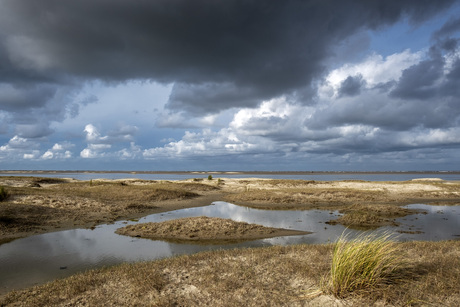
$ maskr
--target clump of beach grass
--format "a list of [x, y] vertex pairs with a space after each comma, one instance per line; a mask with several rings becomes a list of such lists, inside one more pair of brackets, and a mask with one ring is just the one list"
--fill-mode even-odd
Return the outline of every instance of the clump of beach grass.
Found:
[[9, 195], [8, 193], [3, 186], [0, 186], [0, 201], [3, 201], [7, 199]]
[[418, 241], [396, 243], [405, 259], [410, 259], [410, 263], [405, 263], [403, 268], [395, 272], [384, 287], [362, 291], [356, 295], [350, 295], [344, 299], [337, 298], [320, 286], [324, 275], [329, 279], [333, 244], [305, 244], [256, 248], [222, 249], [172, 257], [145, 262], [130, 263], [89, 271], [26, 289], [0, 294], [0, 306], [203, 306], [400, 306], [460, 306], [460, 240], [438, 242]]
[[400, 254], [398, 245], [392, 238], [392, 233], [375, 233], [363, 233], [354, 238], [350, 239], [348, 234], [343, 233], [336, 243], [333, 250], [331, 269], [329, 278], [323, 287], [325, 291], [330, 293], [339, 298], [343, 298], [352, 293], [366, 292], [398, 280], [398, 271], [403, 267], [404, 261]]

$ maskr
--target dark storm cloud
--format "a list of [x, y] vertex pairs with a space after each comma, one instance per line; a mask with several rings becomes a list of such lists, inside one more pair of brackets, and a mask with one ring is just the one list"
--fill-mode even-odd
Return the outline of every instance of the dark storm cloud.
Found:
[[41, 137], [49, 135], [55, 131], [49, 127], [48, 123], [44, 122], [40, 122], [33, 119], [30, 123], [26, 124], [17, 124], [15, 134], [21, 137], [26, 138], [41, 138]]
[[170, 109], [180, 110], [192, 114], [197, 115], [209, 113], [216, 113], [223, 109], [231, 107], [240, 107], [255, 106], [261, 101], [258, 99], [270, 98], [271, 96], [267, 93], [256, 92], [254, 88], [250, 87], [243, 88], [239, 87], [232, 83], [225, 82], [221, 83], [210, 82], [210, 83], [195, 84], [191, 83], [177, 83], [173, 86], [168, 105]]
[[338, 93], [340, 97], [345, 96], [355, 96], [361, 93], [361, 88], [363, 85], [364, 87], [366, 82], [363, 79], [362, 75], [358, 75], [354, 77], [350, 76], [349, 76], [342, 82], [340, 87], [338, 91]]
[[447, 22], [438, 30], [433, 33], [432, 38], [433, 39], [437, 40], [450, 36], [455, 33], [458, 33], [460, 30], [460, 18], [454, 18], [456, 19], [451, 19]]
[[456, 83], [457, 86], [460, 79], [460, 59], [458, 59], [453, 63], [451, 71], [447, 74], [447, 80], [448, 84], [449, 82]]
[[[456, 40], [451, 39], [447, 40], [441, 40], [431, 47], [428, 58], [414, 65], [403, 71], [402, 75], [397, 84], [390, 94], [393, 97], [407, 99], [429, 100], [435, 97], [439, 99], [450, 99], [457, 103], [451, 103], [451, 106], [456, 113], [460, 112], [460, 106], [458, 106], [458, 95], [460, 92], [460, 61], [457, 55], [458, 51]], [[452, 63], [447, 63], [447, 58], [451, 58]], [[446, 47], [446, 42], [449, 42], [448, 47]]]
[[460, 97], [460, 59], [458, 59], [452, 64], [452, 68], [446, 76], [444, 82], [440, 86], [440, 92], [442, 92], [443, 96], [450, 97], [451, 101], [450, 107], [454, 111], [460, 115], [460, 99], [457, 97]]
[[64, 1], [50, 0], [33, 1], [19, 0], [5, 0], [0, 3], [0, 61], [1, 81], [14, 85], [21, 80], [48, 82], [64, 75], [78, 79], [99, 79], [107, 81], [124, 81], [132, 79], [150, 79], [161, 82], [176, 82], [168, 106], [171, 110], [185, 110], [191, 112], [213, 113], [236, 106], [254, 106], [262, 99], [288, 93], [293, 97], [322, 73], [324, 60], [332, 55], [334, 46], [362, 29], [375, 29], [394, 23], [406, 15], [412, 23], [420, 22], [449, 6], [453, 1], [408, 0], [392, 1], [255, 1], [231, 0], [219, 1], [159, 0], [155, 1], [95, 0]]
[[434, 128], [446, 128], [456, 124], [455, 122], [460, 113], [459, 107], [455, 108], [451, 99], [439, 99], [432, 103], [421, 103], [417, 100], [408, 100], [394, 99], [389, 101], [386, 97], [380, 94], [370, 93], [331, 104], [327, 109], [317, 111], [312, 119], [305, 124], [314, 129], [324, 129], [331, 126], [352, 125], [363, 125], [371, 127], [377, 127], [389, 131], [407, 131], [417, 127]]
[[38, 108], [43, 106], [55, 95], [56, 89], [54, 86], [43, 85], [39, 84], [33, 84], [29, 86], [20, 86], [6, 85], [2, 86], [0, 83], [0, 109], [10, 112], [20, 112], [25, 109], [34, 108]]
[[[370, 127], [377, 127], [386, 131], [401, 132], [417, 129], [447, 129], [457, 126], [460, 115], [460, 102], [458, 98], [460, 94], [460, 60], [458, 56], [458, 49], [449, 50], [443, 47], [443, 40], [438, 40], [428, 51], [425, 59], [403, 70], [400, 78], [383, 84], [379, 84], [370, 88], [365, 88], [366, 80], [350, 76], [342, 82], [338, 92], [340, 99], [331, 101], [327, 107], [318, 108], [305, 124], [312, 129], [324, 129], [328, 127], [347, 125], [362, 125]], [[346, 94], [360, 94], [355, 96]]]
[[433, 51], [431, 58], [421, 62], [405, 70], [404, 70], [396, 88], [392, 91], [391, 96], [406, 99], [416, 99], [425, 100], [430, 99], [437, 95], [439, 88], [437, 82], [443, 75], [443, 70], [445, 63], [444, 58], [437, 52]]
[[0, 83], [0, 112], [5, 114], [5, 122], [12, 127], [16, 135], [23, 137], [33, 138], [37, 138], [49, 135], [55, 131], [49, 125], [54, 121], [59, 121], [64, 119], [69, 112], [70, 115], [78, 113], [79, 104], [83, 104], [83, 102], [71, 102], [70, 96], [76, 89], [74, 86], [64, 85], [33, 83], [25, 83], [16, 84]]

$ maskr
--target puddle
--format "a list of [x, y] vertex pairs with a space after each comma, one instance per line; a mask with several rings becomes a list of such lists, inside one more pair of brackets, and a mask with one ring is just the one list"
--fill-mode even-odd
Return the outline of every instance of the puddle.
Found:
[[402, 232], [401, 239], [412, 240], [436, 241], [458, 239], [460, 238], [460, 206], [433, 206], [421, 204], [414, 204], [412, 205], [405, 206], [406, 208], [420, 210], [422, 213], [406, 216], [395, 220], [401, 224], [396, 230]]
[[[127, 262], [157, 259], [182, 254], [189, 254], [207, 250], [243, 247], [255, 247], [275, 245], [326, 243], [335, 241], [345, 229], [340, 225], [328, 225], [323, 223], [339, 216], [338, 212], [317, 210], [299, 211], [285, 211], [261, 210], [238, 206], [223, 202], [216, 202], [209, 206], [185, 209], [147, 216], [136, 221], [128, 221], [99, 226], [94, 229], [78, 229], [44, 234], [16, 240], [0, 246], [0, 294], [16, 289], [31, 286], [67, 276], [90, 269]], [[308, 231], [314, 233], [306, 235], [271, 238], [227, 245], [213, 245], [177, 244], [123, 236], [115, 234], [115, 230], [128, 224], [151, 222], [158, 222], [185, 217], [202, 216], [229, 218], [236, 221], [260, 224], [265, 226]], [[388, 228], [393, 231], [414, 232], [422, 232], [417, 234], [401, 233], [399, 240], [433, 240], [456, 239], [455, 235], [460, 235], [460, 207], [411, 205], [408, 208], [425, 210], [428, 214], [411, 215], [398, 220], [402, 225], [396, 228]]]

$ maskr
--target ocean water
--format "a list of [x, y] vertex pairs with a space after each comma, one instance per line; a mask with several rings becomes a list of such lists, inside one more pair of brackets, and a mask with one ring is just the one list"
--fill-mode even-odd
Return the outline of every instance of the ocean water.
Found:
[[460, 172], [431, 172], [427, 173], [419, 172], [400, 172], [368, 173], [325, 172], [313, 173], [251, 173], [213, 172], [166, 173], [121, 172], [47, 172], [35, 173], [13, 172], [0, 172], [0, 176], [28, 176], [43, 177], [66, 178], [71, 178], [79, 180], [104, 179], [123, 179], [128, 178], [132, 179], [155, 180], [182, 180], [194, 178], [201, 178], [206, 179], [211, 174], [215, 179], [220, 178], [263, 178], [284, 179], [305, 180], [326, 181], [349, 180], [382, 181], [406, 181], [419, 178], [440, 178], [444, 180], [451, 181], [460, 180]]

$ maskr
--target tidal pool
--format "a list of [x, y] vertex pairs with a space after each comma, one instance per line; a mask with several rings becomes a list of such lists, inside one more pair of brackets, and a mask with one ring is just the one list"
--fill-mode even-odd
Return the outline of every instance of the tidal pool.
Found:
[[401, 240], [414, 240], [437, 241], [455, 239], [460, 239], [460, 206], [435, 206], [423, 204], [414, 204], [406, 206], [406, 208], [420, 210], [420, 213], [407, 216], [395, 220], [401, 224], [396, 230], [403, 233], [405, 235], [401, 235]]
[[[92, 230], [88, 229], [76, 229], [33, 236], [0, 245], [0, 294], [16, 289], [23, 288], [64, 277], [90, 269], [127, 262], [157, 259], [182, 254], [189, 254], [212, 249], [224, 249], [240, 247], [254, 247], [305, 243], [309, 244], [333, 242], [342, 234], [345, 228], [340, 225], [329, 225], [324, 223], [341, 215], [336, 211], [309, 210], [299, 211], [287, 211], [261, 210], [238, 206], [224, 202], [216, 202], [209, 206], [185, 209], [147, 216], [136, 221], [121, 221], [113, 224], [101, 225]], [[227, 218], [266, 226], [300, 230], [312, 232], [312, 234], [297, 236], [279, 237], [227, 245], [215, 245], [179, 244], [123, 236], [115, 234], [115, 230], [128, 224], [151, 222], [158, 222], [185, 217], [203, 216]], [[397, 235], [400, 230], [398, 240], [442, 240], [460, 238], [460, 206], [443, 206], [411, 205], [406, 207], [422, 210], [426, 213], [415, 214], [396, 220], [402, 224], [398, 227], [385, 227], [380, 229], [394, 231]], [[353, 234], [359, 231], [349, 231]]]

